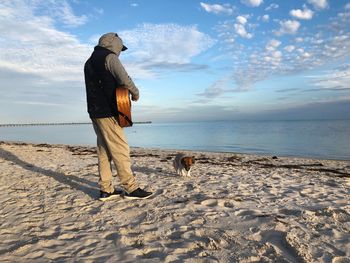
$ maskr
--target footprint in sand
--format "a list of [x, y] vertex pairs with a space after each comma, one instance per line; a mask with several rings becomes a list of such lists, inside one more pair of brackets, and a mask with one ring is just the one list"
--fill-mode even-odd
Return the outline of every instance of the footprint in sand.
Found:
[[64, 241], [58, 240], [46, 240], [43, 242], [41, 242], [41, 246], [45, 248], [50, 248], [50, 249], [63, 246], [66, 244]]
[[234, 203], [230, 201], [223, 199], [218, 201], [218, 206], [228, 208], [234, 208]]
[[202, 200], [201, 205], [202, 205], [206, 206], [211, 207], [217, 206], [218, 202], [216, 199], [208, 199], [203, 201]]
[[350, 214], [345, 211], [345, 210], [340, 209], [336, 209], [332, 211], [333, 215], [332, 215], [335, 220], [342, 223], [350, 222]]
[[350, 263], [350, 258], [348, 257], [336, 257], [332, 259], [332, 263]]
[[71, 240], [75, 238], [77, 236], [74, 234], [70, 234], [66, 233], [68, 234], [63, 234], [58, 237], [59, 240]]
[[262, 239], [261, 241], [270, 245], [274, 248], [276, 252], [277, 252], [290, 262], [303, 262], [302, 258], [301, 258], [296, 250], [288, 241], [286, 237], [288, 235], [284, 232], [272, 230], [267, 230], [269, 231], [262, 231], [261, 234]]
[[25, 256], [27, 257], [24, 258], [33, 260], [35, 259], [38, 259], [44, 256], [44, 252], [42, 251], [35, 251], [31, 253]]
[[42, 238], [46, 238], [46, 239], [50, 238], [54, 238], [59, 235], [58, 227], [54, 227], [53, 229], [48, 229], [39, 233], [38, 237]]

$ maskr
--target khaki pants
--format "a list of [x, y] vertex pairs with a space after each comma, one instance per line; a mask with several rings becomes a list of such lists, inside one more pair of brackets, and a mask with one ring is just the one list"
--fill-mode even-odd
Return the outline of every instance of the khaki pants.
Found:
[[135, 178], [132, 173], [131, 168], [130, 151], [123, 129], [118, 124], [116, 120], [112, 117], [108, 118], [96, 118], [92, 119], [94, 129], [97, 136], [97, 142], [98, 164], [100, 178], [99, 182], [101, 191], [110, 193], [114, 191], [112, 179], [111, 161], [113, 161], [116, 167], [118, 176], [120, 180], [122, 187], [129, 193], [137, 189], [138, 185]]

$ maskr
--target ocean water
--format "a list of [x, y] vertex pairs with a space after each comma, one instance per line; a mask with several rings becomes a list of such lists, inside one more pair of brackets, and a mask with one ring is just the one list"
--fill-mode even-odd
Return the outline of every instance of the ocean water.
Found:
[[[350, 160], [350, 120], [322, 120], [306, 121], [230, 121], [208, 122], [166, 123], [138, 124], [125, 130], [130, 146], [151, 148], [202, 151], [248, 153], [282, 156], [292, 156], [329, 159]], [[0, 140], [9, 141], [18, 141], [39, 143], [83, 145], [93, 146], [96, 142], [96, 137], [91, 124], [79, 125], [32, 126], [10, 127], [0, 127]]]

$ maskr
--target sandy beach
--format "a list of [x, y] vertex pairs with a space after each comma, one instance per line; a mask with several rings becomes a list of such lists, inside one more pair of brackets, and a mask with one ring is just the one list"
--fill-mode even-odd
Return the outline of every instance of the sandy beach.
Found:
[[[107, 202], [99, 202], [97, 159], [95, 147], [0, 142], [0, 199], [1, 203], [0, 232], [0, 262], [324, 262], [341, 263], [350, 262], [350, 161], [323, 160], [225, 153], [183, 152], [196, 157], [196, 163], [189, 178], [180, 177], [173, 172], [172, 161], [177, 151], [133, 148], [131, 153], [134, 172], [141, 186], [157, 194], [149, 200], [128, 200], [121, 198]], [[114, 178], [117, 186], [118, 179]]]

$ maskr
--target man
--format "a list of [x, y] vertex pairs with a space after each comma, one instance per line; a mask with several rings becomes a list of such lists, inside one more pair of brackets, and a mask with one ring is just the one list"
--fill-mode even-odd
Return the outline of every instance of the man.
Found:
[[97, 136], [97, 145], [100, 192], [100, 200], [105, 201], [117, 196], [121, 193], [114, 188], [112, 181], [111, 160], [115, 164], [121, 184], [125, 191], [124, 194], [125, 198], [136, 199], [144, 199], [150, 197], [153, 193], [140, 189], [131, 170], [130, 150], [123, 130], [119, 125], [116, 118], [118, 114], [116, 103], [115, 91], [117, 87], [123, 86], [129, 90], [132, 96], [133, 101], [139, 100], [139, 91], [123, 67], [118, 57], [121, 51], [128, 49], [123, 44], [122, 40], [115, 32], [102, 35], [90, 58], [86, 61], [84, 69], [88, 112], [93, 124], [94, 129]]

